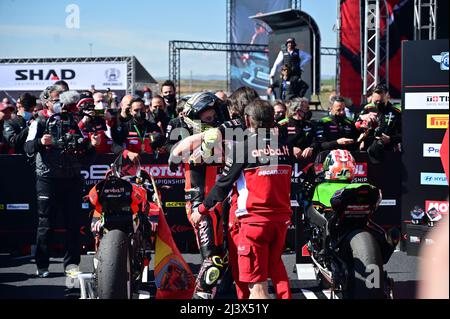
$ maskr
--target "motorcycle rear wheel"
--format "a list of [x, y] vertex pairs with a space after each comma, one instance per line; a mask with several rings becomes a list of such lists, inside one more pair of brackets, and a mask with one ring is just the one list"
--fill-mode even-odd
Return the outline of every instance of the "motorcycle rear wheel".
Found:
[[345, 299], [384, 299], [383, 261], [378, 244], [373, 236], [368, 232], [361, 230], [357, 230], [348, 235], [344, 242], [342, 247], [346, 253], [345, 260], [349, 262], [347, 264], [349, 275], [346, 289], [342, 292]]
[[101, 240], [98, 252], [98, 263], [96, 271], [98, 295], [99, 299], [132, 299], [132, 276], [129, 244], [129, 239], [126, 233], [120, 230], [111, 230], [104, 235]]

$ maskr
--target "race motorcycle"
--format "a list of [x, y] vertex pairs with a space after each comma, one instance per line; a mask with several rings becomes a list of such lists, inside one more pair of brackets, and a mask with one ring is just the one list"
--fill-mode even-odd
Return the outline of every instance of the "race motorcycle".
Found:
[[[338, 294], [345, 299], [378, 299], [393, 298], [393, 281], [383, 269], [383, 265], [387, 263], [400, 239], [400, 235], [397, 229], [392, 229], [387, 232], [372, 221], [381, 200], [381, 190], [369, 184], [353, 184], [349, 182], [353, 177], [348, 178], [344, 183], [342, 176], [351, 171], [353, 158], [349, 152], [339, 150], [318, 155], [314, 164], [314, 171], [308, 180], [304, 182], [301, 198], [305, 217], [305, 228], [307, 236], [307, 245], [314, 267], [317, 282], [322, 289], [330, 289], [333, 298]], [[337, 178], [330, 178], [330, 175]]]
[[124, 170], [120, 162], [121, 156], [111, 165], [111, 169], [107, 174], [105, 178], [94, 186], [89, 193], [89, 200], [95, 207], [91, 225], [96, 241], [96, 251], [94, 259], [94, 284], [90, 297], [102, 299], [131, 299], [138, 289], [142, 273], [151, 258], [150, 252], [154, 244], [153, 240], [158, 220], [158, 214], [151, 214], [150, 203], [154, 194], [154, 187], [151, 176], [137, 164], [133, 166], [127, 166], [134, 174], [123, 176]]

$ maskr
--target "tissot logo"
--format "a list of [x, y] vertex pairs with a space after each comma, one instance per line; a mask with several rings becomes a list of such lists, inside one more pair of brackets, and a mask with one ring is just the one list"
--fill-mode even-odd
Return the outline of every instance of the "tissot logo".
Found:
[[20, 81], [24, 81], [29, 80], [33, 81], [35, 80], [44, 81], [52, 80], [50, 81], [65, 80], [70, 80], [75, 78], [76, 74], [74, 70], [70, 69], [62, 69], [58, 71], [54, 69], [47, 70], [39, 69], [31, 69], [29, 70], [25, 69], [15, 71], [16, 76], [15, 80]]
[[427, 96], [427, 102], [449, 102], [449, 96], [441, 95], [438, 96], [436, 95], [432, 96]]
[[449, 202], [445, 201], [438, 201], [426, 200], [425, 203], [425, 210], [428, 211], [433, 208], [440, 212], [442, 214], [448, 214], [449, 204]]
[[428, 114], [427, 117], [427, 128], [432, 129], [444, 129], [448, 128], [449, 116], [448, 114]]
[[405, 93], [405, 110], [449, 110], [449, 92], [415, 92], [413, 93]]

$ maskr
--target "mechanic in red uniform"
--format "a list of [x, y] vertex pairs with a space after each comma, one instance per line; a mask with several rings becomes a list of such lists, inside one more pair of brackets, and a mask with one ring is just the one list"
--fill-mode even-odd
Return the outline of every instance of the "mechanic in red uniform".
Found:
[[[279, 135], [273, 128], [274, 111], [272, 106], [267, 101], [257, 100], [248, 105], [245, 109], [245, 124], [252, 131], [247, 139], [235, 145], [232, 158], [227, 158], [223, 174], [204, 201], [191, 215], [191, 221], [196, 225], [204, 221], [205, 216], [227, 197], [235, 182], [238, 192], [236, 216], [238, 217], [240, 226], [239, 233], [238, 248], [239, 281], [248, 283], [251, 299], [264, 299], [269, 298], [267, 283], [268, 277], [282, 286], [290, 285], [287, 273], [281, 258], [284, 247], [288, 225], [291, 215], [290, 198], [292, 163], [292, 148], [288, 146], [283, 135]], [[289, 289], [283, 298], [292, 298]]]

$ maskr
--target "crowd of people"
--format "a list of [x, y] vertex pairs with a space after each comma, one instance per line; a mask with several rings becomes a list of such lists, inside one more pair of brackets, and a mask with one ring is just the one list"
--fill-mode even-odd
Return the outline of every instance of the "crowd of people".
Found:
[[[289, 280], [281, 259], [290, 215], [290, 188], [291, 166], [293, 161], [313, 161], [318, 152], [336, 149], [355, 151], [367, 151], [373, 161], [381, 163], [384, 151], [400, 151], [401, 120], [399, 107], [390, 103], [387, 89], [381, 85], [374, 89], [359, 114], [350, 115], [344, 98], [337, 96], [330, 97], [329, 114], [318, 121], [313, 121], [308, 99], [298, 97], [272, 102], [261, 99], [256, 91], [244, 86], [229, 94], [223, 91], [198, 93], [187, 99], [177, 101], [174, 82], [167, 81], [162, 84], [160, 94], [154, 94], [146, 88], [141, 95], [125, 95], [119, 102], [113, 91], [99, 92], [92, 90], [80, 92], [70, 90], [66, 82], [60, 81], [42, 91], [38, 99], [27, 92], [18, 98], [14, 107], [6, 97], [0, 105], [1, 154], [25, 154], [34, 160], [39, 220], [37, 229], [36, 254], [37, 275], [44, 278], [49, 275], [49, 234], [54, 216], [59, 210], [63, 210], [68, 230], [64, 265], [67, 275], [77, 273], [80, 259], [79, 230], [79, 204], [81, 200], [81, 165], [92, 160], [96, 153], [114, 153], [135, 162], [143, 154], [167, 154], [169, 167], [175, 171], [181, 163], [185, 168], [186, 183], [185, 188], [187, 217], [194, 228], [203, 261], [197, 280], [194, 298], [213, 298], [225, 270], [230, 267], [239, 298], [268, 298], [267, 279], [271, 277], [278, 298], [290, 298]], [[253, 141], [261, 137], [260, 129], [277, 132], [275, 157], [265, 162], [260, 154], [271, 148], [272, 137], [266, 137], [267, 145], [258, 145], [255, 153]], [[239, 129], [250, 132], [241, 140], [227, 137], [228, 129]], [[216, 156], [217, 161], [206, 161], [210, 156]], [[242, 143], [245, 151], [241, 153], [237, 147]], [[201, 150], [200, 156], [195, 155], [195, 149]]]

